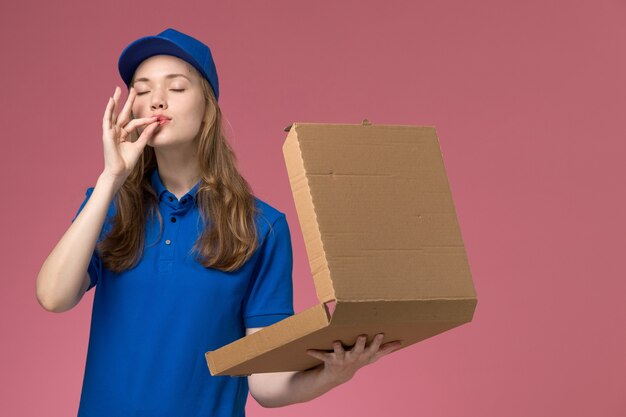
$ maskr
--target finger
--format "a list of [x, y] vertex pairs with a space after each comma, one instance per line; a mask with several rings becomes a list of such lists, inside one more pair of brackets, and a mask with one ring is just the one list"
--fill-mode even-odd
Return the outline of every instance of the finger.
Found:
[[141, 134], [135, 143], [137, 143], [141, 148], [145, 147], [146, 144], [148, 140], [152, 137], [154, 132], [158, 126], [158, 124], [155, 120], [155, 122], [150, 124], [145, 128], [143, 130]]
[[367, 335], [360, 335], [357, 339], [357, 340], [351, 352], [359, 357], [364, 351], [365, 344], [367, 340]]
[[305, 352], [309, 355], [320, 360], [325, 361], [328, 359], [328, 353], [326, 353], [316, 350], [315, 350], [310, 349]]
[[393, 341], [383, 344], [376, 354], [377, 359], [378, 358], [384, 356], [400, 348], [402, 344], [401, 345], [401, 341]]
[[124, 126], [130, 119], [130, 113], [132, 109], [132, 105], [136, 96], [136, 90], [132, 87], [131, 87], [125, 104], [119, 115], [118, 124]]
[[345, 351], [344, 349], [341, 341], [334, 341], [333, 344], [333, 348], [335, 355], [338, 359], [343, 360], [345, 356]]
[[368, 353], [370, 354], [374, 354], [378, 351], [384, 337], [384, 333], [380, 333], [375, 336], [373, 340], [370, 344], [368, 348]]
[[120, 138], [119, 143], [121, 143], [126, 142], [129, 136], [130, 136], [130, 132], [124, 129], [126, 128], [121, 128], [120, 134]]
[[103, 118], [103, 129], [108, 130], [112, 129], [111, 112], [112, 114], [113, 99], [110, 97], [107, 104]]
[[152, 123], [157, 121], [157, 117], [145, 117], [147, 118], [134, 119], [129, 123], [124, 126], [123, 129], [128, 132], [130, 132], [134, 130], [138, 127], [144, 125], [148, 125]]
[[115, 91], [113, 97], [114, 103], [113, 116], [112, 120], [113, 124], [116, 124], [117, 122], [117, 117], [115, 113], [115, 111], [118, 107], [118, 101], [121, 94], [121, 88], [120, 90], [118, 86], [116, 86]]

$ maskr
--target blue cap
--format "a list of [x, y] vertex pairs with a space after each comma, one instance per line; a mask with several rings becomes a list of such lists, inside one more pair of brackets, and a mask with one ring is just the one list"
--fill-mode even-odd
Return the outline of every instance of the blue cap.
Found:
[[123, 51], [118, 62], [118, 68], [121, 76], [126, 85], [130, 90], [130, 83], [137, 67], [146, 59], [154, 55], [166, 54], [175, 56], [193, 65], [209, 82], [217, 100], [219, 96], [219, 88], [217, 72], [209, 47], [196, 39], [172, 28], [169, 28], [155, 36], [142, 37], [129, 44]]

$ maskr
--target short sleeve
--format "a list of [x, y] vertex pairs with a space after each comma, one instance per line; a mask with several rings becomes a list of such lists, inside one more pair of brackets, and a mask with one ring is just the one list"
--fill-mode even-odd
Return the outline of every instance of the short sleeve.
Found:
[[[88, 268], [88, 273], [90, 277], [90, 284], [87, 291], [94, 287], [97, 283], [102, 275], [102, 262], [96, 248], [94, 251], [91, 257]], [[72, 224], [80, 213], [86, 204], [95, 188], [91, 187], [87, 189], [85, 194], [86, 196], [77, 213], [72, 220]], [[101, 232], [98, 241], [102, 239], [103, 234], [101, 230]]]
[[294, 314], [293, 305], [293, 285], [292, 281], [293, 261], [290, 232], [285, 215], [281, 213], [272, 224], [258, 249], [258, 256], [251, 281], [251, 287], [243, 306], [243, 320], [246, 328], [263, 327], [271, 325]]

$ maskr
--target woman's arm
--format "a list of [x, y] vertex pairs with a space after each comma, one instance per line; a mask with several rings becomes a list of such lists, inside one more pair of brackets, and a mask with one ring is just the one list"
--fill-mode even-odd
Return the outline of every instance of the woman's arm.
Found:
[[[296, 403], [305, 402], [320, 396], [333, 388], [346, 382], [351, 379], [358, 369], [368, 364], [373, 363], [381, 357], [400, 347], [400, 341], [386, 342], [381, 348], [382, 334], [378, 334], [369, 345], [365, 346], [366, 338], [362, 336], [358, 339], [353, 349], [345, 352], [340, 341], [334, 342], [334, 352], [330, 353], [317, 350], [310, 350], [306, 353], [325, 362], [321, 365], [306, 371], [298, 371], [254, 374], [248, 376], [248, 382], [250, 393], [257, 402], [264, 407], [280, 407]], [[262, 329], [263, 328], [250, 328], [246, 330], [246, 336]]]
[[118, 188], [116, 182], [103, 174], [99, 178], [89, 199], [80, 213], [62, 237], [43, 264], [37, 278], [36, 285], [36, 297], [41, 306], [48, 311], [55, 312], [63, 312], [72, 308], [80, 301], [87, 287], [85, 280], [90, 260], [105, 220], [108, 209]]

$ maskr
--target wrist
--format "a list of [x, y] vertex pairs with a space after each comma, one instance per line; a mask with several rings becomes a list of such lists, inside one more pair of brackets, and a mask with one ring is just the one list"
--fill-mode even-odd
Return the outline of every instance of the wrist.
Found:
[[319, 377], [323, 385], [330, 389], [347, 382], [352, 378], [354, 374], [348, 375], [342, 374], [330, 373], [327, 369], [323, 367], [319, 369]]
[[124, 181], [121, 181], [117, 178], [108, 174], [104, 172], [99, 175], [96, 186], [100, 185], [102, 189], [102, 187], [110, 191], [111, 195], [114, 196], [121, 187]]

